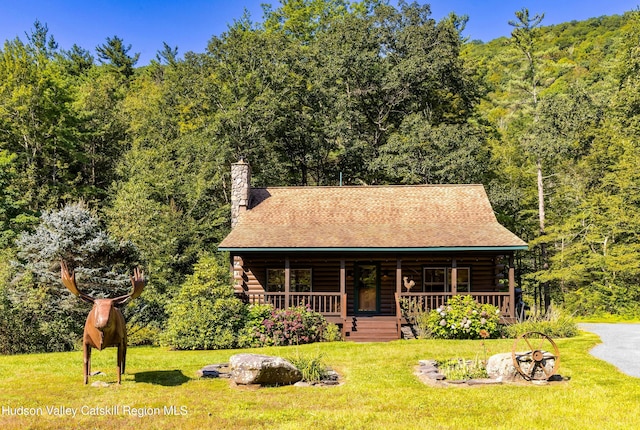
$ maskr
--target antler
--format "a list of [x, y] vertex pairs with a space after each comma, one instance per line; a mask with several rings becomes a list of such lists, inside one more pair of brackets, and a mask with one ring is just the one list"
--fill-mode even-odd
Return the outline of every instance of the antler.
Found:
[[126, 303], [129, 299], [134, 299], [141, 295], [144, 288], [146, 282], [144, 278], [144, 272], [138, 267], [134, 269], [134, 274], [130, 278], [133, 287], [133, 291], [126, 295], [113, 299], [115, 304], [120, 305]]
[[134, 269], [134, 276], [130, 276], [133, 288], [133, 292], [131, 294], [131, 299], [134, 299], [141, 295], [142, 292], [146, 283], [144, 276], [144, 272], [138, 267]]
[[73, 271], [69, 272], [68, 268], [65, 262], [61, 259], [61, 279], [64, 286], [71, 292], [75, 295], [79, 297], [83, 300], [90, 303], [94, 303], [94, 298], [93, 298], [82, 292], [77, 288], [75, 276], [75, 272]]

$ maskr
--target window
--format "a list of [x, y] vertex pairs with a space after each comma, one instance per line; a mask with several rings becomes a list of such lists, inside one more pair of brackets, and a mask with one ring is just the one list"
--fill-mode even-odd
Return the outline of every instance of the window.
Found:
[[[451, 292], [452, 268], [450, 267], [425, 267], [423, 270], [424, 277], [423, 288], [424, 292]], [[470, 267], [457, 267], [457, 292], [470, 292]]]
[[[457, 292], [470, 292], [470, 269], [467, 267], [457, 267]], [[451, 268], [448, 268], [449, 279], [451, 279]]]
[[285, 269], [267, 269], [267, 282], [266, 291], [271, 292], [284, 292], [285, 288]]
[[[312, 273], [311, 269], [290, 269], [290, 292], [312, 292], [312, 287], [311, 281], [312, 279]], [[271, 292], [285, 292], [285, 269], [267, 269], [267, 280], [266, 291]]]
[[443, 292], [447, 291], [447, 285], [445, 273], [447, 273], [446, 268], [442, 267], [424, 268], [424, 286], [423, 291], [428, 292]]

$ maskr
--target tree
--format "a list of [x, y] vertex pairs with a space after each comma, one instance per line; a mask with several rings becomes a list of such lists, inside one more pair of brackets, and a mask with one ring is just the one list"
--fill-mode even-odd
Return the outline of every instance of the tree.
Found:
[[94, 65], [94, 59], [90, 52], [80, 47], [75, 43], [70, 50], [63, 50], [60, 55], [59, 60], [67, 72], [72, 76], [81, 77], [87, 74]]
[[[539, 144], [538, 129], [539, 116], [538, 109], [538, 95], [540, 79], [538, 73], [539, 61], [536, 57], [535, 46], [536, 34], [545, 14], [540, 15], [536, 14], [532, 19], [529, 15], [529, 10], [525, 8], [515, 12], [517, 19], [508, 22], [513, 27], [511, 43], [525, 56], [526, 66], [522, 79], [524, 85], [520, 86], [530, 95], [530, 111], [533, 118], [521, 138], [524, 147], [534, 155], [537, 175], [538, 205], [539, 237], [545, 235], [545, 211], [543, 167], [543, 157], [541, 153], [546, 148]], [[548, 283], [543, 283], [540, 292], [542, 309], [546, 312], [550, 305], [550, 292]], [[540, 261], [542, 270], [548, 270], [547, 244], [543, 242], [539, 244], [540, 250]]]
[[175, 66], [178, 60], [178, 48], [177, 46], [173, 48], [165, 42], [163, 42], [163, 49], [157, 52], [156, 57], [157, 61], [161, 64], [167, 64], [173, 66]]
[[125, 46], [123, 40], [116, 35], [111, 38], [107, 36], [106, 43], [96, 47], [99, 61], [110, 66], [117, 72], [126, 78], [130, 78], [134, 72], [134, 67], [140, 57], [140, 53], [135, 53], [132, 57], [128, 54], [131, 49], [131, 45]]
[[58, 49], [58, 45], [53, 36], [49, 34], [47, 23], [43, 24], [38, 20], [36, 20], [33, 28], [30, 33], [27, 33], [28, 46], [32, 48], [36, 57], [41, 56], [51, 60]]
[[317, 37], [318, 57], [317, 81], [326, 89], [331, 110], [327, 112], [325, 124], [328, 136], [335, 144], [339, 170], [344, 173], [346, 182], [386, 182], [390, 180], [381, 172], [384, 162], [377, 161], [381, 151], [393, 134], [412, 128], [401, 124], [406, 120], [414, 124], [419, 117], [426, 127], [444, 124], [462, 124], [471, 116], [477, 95], [474, 84], [466, 74], [459, 54], [462, 42], [460, 34], [464, 20], [453, 15], [437, 23], [432, 18], [429, 6], [400, 2], [400, 11], [389, 5], [376, 3], [371, 10], [357, 10], [333, 22], [331, 26]]
[[32, 38], [34, 45], [22, 43], [19, 39], [7, 42], [0, 54], [0, 80], [3, 84], [0, 88], [0, 148], [16, 155], [16, 170], [18, 174], [13, 183], [18, 193], [27, 203], [27, 208], [35, 211], [77, 196], [78, 173], [82, 168], [82, 157], [78, 148], [77, 129], [78, 119], [72, 105], [73, 93], [71, 86], [59, 64], [51, 58], [51, 53], [40, 45], [46, 40], [46, 27], [40, 27]]
[[101, 227], [98, 219], [83, 203], [67, 204], [63, 209], [56, 211], [46, 211], [42, 214], [40, 224], [33, 233], [23, 233], [17, 241], [18, 254], [23, 270], [33, 273], [38, 281], [51, 285], [59, 285], [59, 261], [64, 260], [70, 269], [75, 271], [79, 284], [90, 294], [108, 294], [111, 289], [114, 295], [127, 292], [130, 288], [128, 274], [131, 268], [138, 264], [138, 249], [131, 241], [117, 241], [109, 236]]
[[60, 281], [60, 260], [64, 260], [76, 274], [80, 288], [93, 297], [122, 295], [130, 291], [129, 271], [138, 264], [138, 251], [131, 242], [118, 242], [109, 237], [101, 228], [96, 217], [81, 204], [71, 204], [58, 211], [48, 211], [43, 213], [40, 224], [33, 233], [23, 233], [17, 241], [18, 259], [15, 263], [16, 271], [7, 294], [11, 311], [20, 327], [37, 341], [23, 344], [23, 339], [15, 339], [14, 347], [21, 351], [56, 351], [73, 349], [82, 332], [87, 310], [85, 304], [63, 287]]

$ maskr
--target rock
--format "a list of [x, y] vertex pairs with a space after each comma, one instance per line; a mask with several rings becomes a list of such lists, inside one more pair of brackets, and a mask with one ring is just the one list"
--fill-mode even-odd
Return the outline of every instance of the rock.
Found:
[[302, 374], [298, 369], [285, 359], [278, 357], [254, 354], [237, 354], [230, 358], [231, 377], [236, 384], [245, 385], [253, 384], [266, 385], [290, 385], [302, 380]]
[[486, 366], [487, 375], [491, 378], [497, 378], [501, 377], [505, 380], [510, 380], [521, 379], [521, 377], [513, 364], [512, 355], [511, 353], [501, 353], [489, 357]]
[[[507, 380], [515, 381], [524, 379], [517, 370], [514, 365], [511, 353], [496, 354], [488, 359], [486, 367], [487, 372], [490, 378], [496, 378], [501, 377]], [[543, 351], [543, 358], [542, 363], [547, 373], [540, 368], [536, 369], [535, 375], [536, 379], [544, 379], [546, 375], [551, 373], [555, 364], [555, 359], [552, 354]], [[522, 359], [519, 363], [521, 369], [527, 373], [533, 364], [531, 360]], [[516, 352], [516, 355], [527, 356], [528, 354], [524, 352]]]
[[325, 382], [329, 381], [333, 381], [337, 382], [339, 379], [339, 374], [333, 370], [328, 370], [325, 378]]
[[415, 339], [416, 337], [411, 327], [409, 326], [402, 326], [401, 329], [402, 338], [404, 339], [411, 340]]
[[198, 378], [199, 377], [208, 378], [217, 378], [220, 376], [220, 372], [217, 370], [212, 370], [200, 369], [197, 373]]
[[230, 365], [226, 364], [213, 364], [205, 366], [197, 371], [196, 372], [196, 376], [202, 378], [229, 378], [230, 376], [228, 366]]
[[419, 370], [423, 373], [426, 373], [439, 372], [439, 370], [436, 366], [432, 365], [423, 365], [425, 366], [420, 366]]

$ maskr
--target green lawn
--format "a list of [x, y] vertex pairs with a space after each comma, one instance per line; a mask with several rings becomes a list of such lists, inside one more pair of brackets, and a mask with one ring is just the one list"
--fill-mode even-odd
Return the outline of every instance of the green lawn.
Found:
[[[323, 354], [324, 360], [343, 376], [343, 385], [336, 387], [311, 387], [239, 388], [230, 386], [229, 381], [196, 379], [195, 372], [204, 365], [223, 362], [238, 351], [199, 351], [179, 352], [147, 347], [129, 349], [127, 370], [120, 387], [115, 384], [102, 388], [83, 386], [81, 371], [82, 353], [74, 352], [0, 357], [0, 428], [195, 428], [336, 429], [349, 428], [414, 429], [524, 428], [583, 429], [640, 428], [640, 380], [620, 373], [612, 366], [590, 356], [587, 351], [599, 341], [595, 335], [583, 334], [579, 338], [557, 340], [562, 359], [559, 374], [571, 377], [571, 381], [544, 386], [516, 385], [435, 388], [421, 384], [412, 372], [420, 359], [473, 358], [484, 355], [480, 341], [442, 341], [428, 340], [362, 344], [348, 343], [315, 344], [298, 347], [268, 348], [251, 351], [288, 357], [298, 352], [309, 355]], [[115, 382], [115, 348], [100, 352], [94, 351], [94, 369], [109, 374], [90, 379]], [[511, 351], [512, 340], [486, 341], [489, 354]], [[47, 408], [62, 407], [77, 409], [77, 417], [60, 417], [51, 415]], [[42, 415], [30, 417], [12, 416], [8, 411], [21, 407], [41, 411]], [[186, 415], [170, 415], [164, 409], [173, 407]], [[149, 416], [135, 416], [136, 412], [150, 412]], [[115, 406], [119, 414], [107, 415], [112, 410]]]

